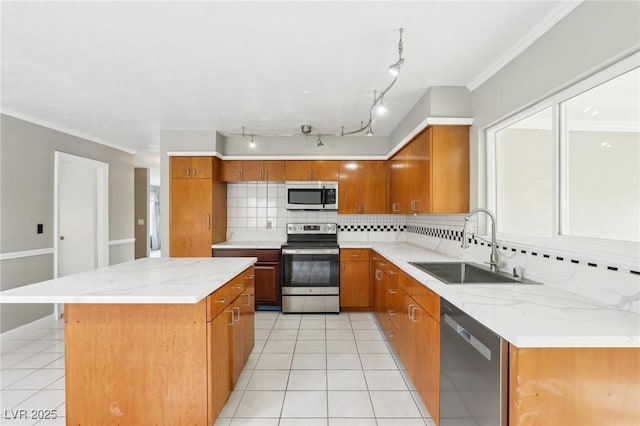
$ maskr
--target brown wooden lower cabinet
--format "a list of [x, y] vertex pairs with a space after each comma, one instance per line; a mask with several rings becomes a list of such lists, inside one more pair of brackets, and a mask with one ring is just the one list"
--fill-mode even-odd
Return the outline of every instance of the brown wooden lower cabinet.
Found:
[[213, 257], [256, 257], [258, 260], [255, 266], [255, 303], [256, 309], [259, 305], [280, 307], [281, 303], [281, 251], [278, 249], [222, 249], [217, 248], [213, 250]]
[[[640, 422], [640, 348], [520, 348], [508, 344], [508, 374], [503, 383], [503, 398], [506, 415], [502, 425], [519, 426], [588, 426], [614, 425], [637, 426]], [[393, 349], [399, 356], [436, 425], [440, 425], [440, 296], [400, 270], [397, 276], [388, 272], [397, 270], [393, 264], [372, 250], [370, 265], [372, 280], [372, 310]]]
[[640, 350], [636, 348], [520, 348], [510, 345], [509, 362], [509, 426], [567, 425], [592, 426], [620, 425], [631, 426], [640, 424]]
[[369, 249], [340, 249], [340, 307], [347, 310], [354, 309], [369, 309], [370, 305], [370, 280]]
[[65, 375], [67, 424], [80, 425], [212, 425], [233, 388], [235, 370], [241, 371], [254, 345], [254, 324], [253, 303], [254, 271], [252, 266], [197, 304], [65, 304]]

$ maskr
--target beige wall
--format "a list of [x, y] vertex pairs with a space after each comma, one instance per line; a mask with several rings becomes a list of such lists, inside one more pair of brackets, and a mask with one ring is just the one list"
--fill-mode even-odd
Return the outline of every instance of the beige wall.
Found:
[[149, 169], [145, 168], [135, 168], [134, 172], [135, 176], [134, 180], [135, 218], [135, 259], [148, 257], [149, 253], [149, 210], [150, 206], [149, 193], [149, 186], [150, 176]]
[[[108, 163], [109, 167], [109, 241], [134, 238], [133, 155], [125, 152], [6, 115], [1, 115], [0, 146], [0, 253], [5, 254], [14, 252], [53, 248], [54, 172], [54, 152], [59, 151]], [[53, 255], [41, 255], [0, 261], [0, 286], [2, 290], [53, 278]], [[0, 308], [1, 332], [35, 320], [53, 312], [52, 305], [25, 305], [1, 304]], [[133, 259], [133, 242], [109, 246], [111, 264]], [[39, 223], [44, 225], [44, 233], [36, 234], [36, 228]]]

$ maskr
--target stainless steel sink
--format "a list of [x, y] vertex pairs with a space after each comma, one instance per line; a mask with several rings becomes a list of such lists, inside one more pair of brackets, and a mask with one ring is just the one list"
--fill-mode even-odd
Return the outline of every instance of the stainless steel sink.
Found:
[[541, 284], [533, 281], [508, 276], [505, 274], [492, 272], [481, 266], [472, 263], [458, 262], [410, 262], [410, 264], [435, 277], [447, 284]]

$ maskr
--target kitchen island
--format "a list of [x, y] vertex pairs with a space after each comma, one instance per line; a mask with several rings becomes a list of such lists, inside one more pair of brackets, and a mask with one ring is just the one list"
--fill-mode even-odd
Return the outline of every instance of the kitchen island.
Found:
[[4, 291], [0, 295], [1, 303], [65, 303], [65, 380], [67, 425], [211, 425], [221, 409], [253, 347], [254, 318], [253, 313], [254, 281], [253, 268], [256, 258], [167, 258], [161, 259], [144, 259]]

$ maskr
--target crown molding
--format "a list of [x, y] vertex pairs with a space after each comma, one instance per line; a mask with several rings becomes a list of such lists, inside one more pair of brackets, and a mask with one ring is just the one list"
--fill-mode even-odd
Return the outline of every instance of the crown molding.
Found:
[[11, 110], [3, 109], [1, 113], [8, 116], [32, 123], [44, 127], [80, 138], [102, 145], [128, 153], [133, 155], [137, 153], [137, 151], [127, 147], [107, 141], [97, 137], [70, 129], [63, 126], [61, 126], [24, 114]]
[[575, 9], [584, 0], [578, 0], [574, 1], [562, 1], [541, 21], [528, 32], [500, 57], [481, 72], [467, 84], [467, 88], [471, 91], [473, 91], [489, 79], [505, 66], [528, 48], [561, 20]]

